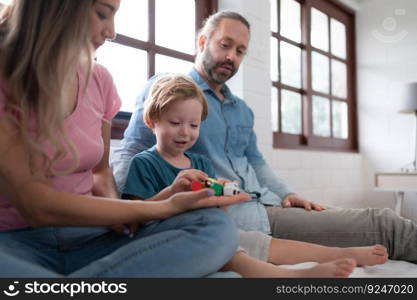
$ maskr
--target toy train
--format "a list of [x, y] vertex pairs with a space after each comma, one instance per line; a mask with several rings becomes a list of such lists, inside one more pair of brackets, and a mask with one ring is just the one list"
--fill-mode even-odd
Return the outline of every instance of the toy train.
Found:
[[240, 190], [237, 183], [235, 182], [227, 182], [224, 184], [222, 184], [216, 180], [211, 178], [206, 179], [208, 180], [200, 181], [193, 181], [191, 187], [192, 191], [196, 191], [200, 190], [204, 188], [210, 188], [214, 190], [215, 194], [215, 196], [229, 196], [236, 195], [240, 193]]

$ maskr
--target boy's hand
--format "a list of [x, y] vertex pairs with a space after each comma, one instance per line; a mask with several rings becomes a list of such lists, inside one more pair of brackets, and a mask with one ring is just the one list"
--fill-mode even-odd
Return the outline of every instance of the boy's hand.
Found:
[[172, 194], [175, 194], [179, 192], [190, 191], [191, 189], [191, 185], [192, 181], [200, 181], [205, 180], [209, 177], [208, 176], [207, 174], [199, 170], [193, 169], [189, 169], [179, 172], [173, 183], [171, 184], [170, 189]]

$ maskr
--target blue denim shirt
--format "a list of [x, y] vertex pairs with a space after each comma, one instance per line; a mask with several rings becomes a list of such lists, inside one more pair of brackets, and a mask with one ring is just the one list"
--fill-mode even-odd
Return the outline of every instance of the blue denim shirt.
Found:
[[[193, 67], [190, 75], [202, 89], [208, 101], [209, 111], [208, 119], [201, 123], [200, 136], [197, 142], [190, 150], [207, 156], [212, 162], [218, 177], [239, 181], [242, 189], [252, 195], [252, 200], [230, 207], [229, 211], [239, 228], [243, 230], [255, 230], [270, 234], [270, 226], [264, 205], [280, 205], [283, 198], [291, 192], [284, 182], [277, 177], [266, 163], [257, 146], [257, 139], [253, 128], [254, 124], [253, 112], [242, 99], [232, 94], [229, 88], [225, 84], [222, 89], [224, 100], [220, 100], [209, 86]], [[136, 154], [153, 146], [156, 142], [155, 137], [150, 129], [143, 123], [143, 105], [152, 84], [159, 76], [150, 79], [142, 92], [137, 98], [136, 109], [125, 132], [120, 148], [115, 150], [112, 157], [112, 167], [119, 190], [123, 187], [127, 171], [129, 160]]]

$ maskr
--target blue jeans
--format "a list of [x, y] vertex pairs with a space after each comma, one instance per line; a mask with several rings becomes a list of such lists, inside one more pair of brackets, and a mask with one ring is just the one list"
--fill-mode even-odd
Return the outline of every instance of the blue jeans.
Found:
[[133, 238], [119, 235], [104, 227], [50, 227], [34, 229], [28, 228], [0, 232], [0, 277], [59, 277], [63, 276], [74, 277], [203, 277], [217, 271], [234, 255], [238, 245], [238, 238], [235, 226], [229, 215], [220, 209], [201, 209], [195, 211], [184, 213], [165, 220], [151, 222], [141, 226], [139, 230]]

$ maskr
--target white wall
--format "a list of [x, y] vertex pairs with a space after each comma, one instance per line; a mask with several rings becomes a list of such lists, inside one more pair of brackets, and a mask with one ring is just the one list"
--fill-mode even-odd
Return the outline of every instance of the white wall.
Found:
[[362, 155], [358, 154], [291, 150], [277, 150], [272, 148], [272, 137], [270, 109], [271, 86], [270, 75], [270, 56], [269, 52], [270, 44], [270, 23], [269, 0], [254, 1], [250, 0], [219, 0], [219, 8], [237, 11], [246, 16], [251, 24], [251, 40], [249, 52], [239, 72], [230, 84], [232, 90], [245, 99], [255, 114], [255, 127], [258, 137], [260, 147], [267, 160], [279, 176], [283, 178], [301, 195], [311, 200], [329, 205], [347, 207], [364, 207]]
[[[393, 202], [392, 194], [372, 192], [372, 174], [377, 170], [395, 170], [413, 161], [416, 129], [414, 116], [397, 113], [401, 100], [404, 84], [410, 81], [417, 81], [417, 0], [367, 0], [362, 2], [357, 12], [358, 76], [358, 86], [360, 139], [361, 151], [364, 163], [365, 193], [368, 205], [373, 206], [381, 205], [386, 206]], [[417, 220], [417, 194], [408, 192], [403, 212], [404, 216]]]

